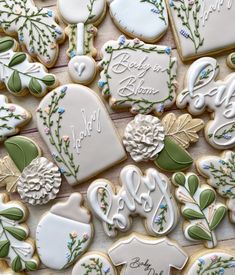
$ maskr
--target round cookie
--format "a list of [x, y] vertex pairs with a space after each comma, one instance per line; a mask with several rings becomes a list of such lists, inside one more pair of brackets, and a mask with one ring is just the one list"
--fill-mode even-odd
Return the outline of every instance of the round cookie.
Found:
[[100, 252], [94, 252], [96, 251], [87, 253], [77, 262], [72, 271], [72, 275], [84, 274], [95, 275], [99, 274], [100, 275], [117, 275], [117, 272], [108, 258], [108, 256]]
[[78, 193], [74, 193], [63, 203], [58, 203], [53, 206], [52, 207], [49, 212], [44, 215], [37, 226], [36, 235], [36, 244], [39, 256], [43, 264], [49, 268], [59, 270], [64, 270], [76, 261], [88, 248], [93, 238], [93, 227], [91, 223], [91, 217], [87, 209], [82, 206], [82, 196]]

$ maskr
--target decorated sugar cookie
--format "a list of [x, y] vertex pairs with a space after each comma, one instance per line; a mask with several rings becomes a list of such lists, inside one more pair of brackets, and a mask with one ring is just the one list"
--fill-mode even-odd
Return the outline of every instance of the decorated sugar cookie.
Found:
[[118, 28], [129, 36], [134, 38], [137, 37], [147, 42], [155, 42], [163, 36], [166, 31], [168, 27], [168, 16], [166, 7], [165, 0], [133, 0], [110, 0], [108, 1], [110, 8], [110, 14]]
[[71, 84], [66, 86], [62, 86], [45, 96], [41, 102], [37, 111], [37, 121], [39, 132], [46, 143], [61, 171], [66, 178], [69, 184], [74, 185], [86, 180], [104, 170], [125, 159], [126, 155], [112, 122], [102, 102], [96, 94], [87, 87], [74, 84]]
[[166, 238], [152, 238], [134, 233], [129, 236], [118, 241], [109, 249], [108, 254], [112, 261], [115, 266], [122, 266], [121, 275], [151, 274], [164, 274], [168, 275], [172, 274], [172, 268], [182, 270], [187, 262], [188, 258], [187, 254], [175, 243]]
[[[193, 1], [184, 0], [180, 1], [176, 0], [167, 0], [167, 3], [175, 37], [178, 47], [179, 52], [183, 60], [188, 60], [200, 56], [217, 52], [220, 52], [235, 46], [233, 30], [233, 26], [235, 22], [234, 14], [235, 10], [235, 6], [232, 0], [219, 1], [209, 0], [191, 0]], [[218, 39], [218, 33], [223, 33], [223, 39]], [[226, 33], [222, 32], [226, 27]]]
[[53, 11], [46, 8], [38, 8], [34, 5], [33, 0], [4, 0], [0, 2], [0, 6], [1, 14], [0, 12], [1, 29], [9, 35], [17, 35], [20, 43], [24, 45], [29, 53], [33, 57], [37, 57], [41, 63], [48, 67], [53, 67], [57, 59], [58, 55], [58, 43], [63, 42], [64, 38], [63, 30], [61, 28], [56, 22], [56, 17]]
[[178, 118], [172, 113], [165, 115], [161, 122], [156, 116], [138, 114], [131, 122], [129, 122], [125, 130], [123, 138], [123, 142], [126, 149], [130, 154], [133, 160], [137, 162], [153, 160], [158, 167], [164, 170], [171, 172], [182, 170], [187, 168], [191, 165], [193, 161], [190, 155], [185, 149], [189, 147], [190, 143], [197, 142], [199, 138], [197, 132], [204, 127], [203, 121], [199, 119], [194, 119], [188, 114], [181, 115]]
[[106, 0], [58, 0], [58, 8], [61, 16], [63, 20], [69, 26], [66, 28], [66, 32], [69, 37], [69, 48], [67, 54], [71, 59], [68, 66], [69, 72], [73, 82], [83, 84], [88, 84], [92, 82], [96, 75], [96, 61], [92, 58], [96, 56], [96, 50], [93, 45], [94, 38], [96, 34], [97, 30], [95, 26], [99, 25], [103, 19], [106, 11]]
[[205, 246], [209, 248], [213, 248], [217, 246], [217, 241], [215, 233], [215, 229], [219, 226], [226, 214], [227, 210], [226, 206], [221, 203], [216, 203], [216, 193], [212, 188], [205, 184], [201, 184], [199, 179], [196, 175], [192, 173], [185, 174], [181, 173], [175, 173], [172, 178], [172, 182], [177, 186], [176, 195], [177, 199], [183, 204], [181, 211], [183, 216], [187, 221], [184, 225], [184, 234], [186, 238], [192, 241], [199, 241], [203, 242]]
[[17, 134], [20, 130], [21, 126], [22, 127], [29, 122], [31, 118], [31, 114], [26, 110], [18, 105], [9, 102], [7, 97], [3, 95], [0, 95], [0, 142], [4, 141], [7, 137]]
[[0, 274], [3, 275], [26, 275], [26, 273], [24, 272], [15, 272], [9, 267], [5, 261], [0, 261]]
[[162, 115], [163, 111], [173, 105], [176, 97], [175, 92], [177, 84], [176, 79], [176, 68], [177, 70], [176, 58], [172, 57], [171, 50], [169, 47], [146, 44], [138, 39], [128, 40], [122, 35], [117, 41], [110, 41], [105, 44], [102, 49], [103, 58], [99, 65], [102, 70], [100, 79], [98, 85], [102, 89], [102, 93], [105, 97], [109, 98], [110, 106], [115, 109], [129, 109], [133, 113], [139, 113], [146, 114], [153, 112], [158, 115]]
[[115, 186], [105, 179], [98, 179], [91, 184], [88, 189], [87, 196], [90, 206], [99, 219], [102, 221], [105, 233], [110, 237], [116, 237], [118, 229], [119, 230], [124, 232], [130, 229], [132, 222], [131, 217], [137, 215], [138, 215], [144, 219], [146, 228], [149, 234], [154, 235], [165, 235], [174, 229], [178, 221], [178, 210], [177, 205], [170, 191], [168, 178], [154, 169], [148, 169], [144, 176], [138, 167], [130, 165], [123, 168], [120, 174], [120, 181], [123, 186], [115, 188]]
[[228, 250], [220, 249], [216, 249], [214, 250], [207, 250], [201, 253], [197, 253], [194, 255], [189, 259], [189, 263], [187, 267], [183, 272], [184, 275], [205, 275], [203, 274], [212, 275], [218, 274], [229, 275], [234, 275], [235, 273], [235, 256], [234, 252]]
[[207, 178], [207, 183], [216, 189], [219, 195], [227, 199], [227, 205], [230, 212], [230, 217], [232, 222], [235, 223], [235, 184], [234, 180], [235, 176], [235, 153], [232, 151], [226, 151], [220, 156], [210, 156], [201, 158], [197, 162], [197, 166], [198, 170], [203, 176]]
[[37, 97], [41, 97], [45, 95], [47, 91], [50, 87], [55, 87], [58, 82], [53, 74], [48, 74], [44, 66], [39, 63], [31, 63], [29, 56], [25, 53], [17, 51], [18, 45], [16, 41], [12, 38], [8, 37], [4, 37], [0, 39], [0, 68], [1, 72], [0, 81], [5, 85], [9, 92], [16, 96], [21, 96], [25, 95], [29, 92], [33, 95]]
[[52, 269], [63, 270], [75, 262], [88, 248], [93, 237], [93, 230], [90, 219], [91, 219], [90, 215], [87, 209], [82, 206], [82, 196], [78, 193], [73, 193], [65, 203], [58, 203], [53, 206], [48, 213], [43, 216], [37, 227], [36, 236], [36, 244], [40, 259], [44, 265]]
[[1, 232], [0, 239], [0, 259], [3, 259], [8, 262], [9, 265], [13, 271], [18, 272], [25, 270], [32, 271], [36, 270], [38, 268], [39, 262], [38, 258], [35, 252], [34, 244], [33, 240], [28, 238], [29, 232], [28, 228], [24, 222], [26, 221], [28, 214], [28, 210], [23, 204], [18, 201], [10, 201], [8, 196], [2, 193], [0, 196], [0, 216], [1, 220], [0, 227]]
[[100, 252], [90, 252], [86, 254], [76, 263], [76, 264], [73, 269], [71, 275], [85, 274], [94, 275], [117, 275], [117, 273], [115, 269], [110, 261], [106, 255]]
[[235, 84], [235, 78], [234, 74], [228, 75], [224, 81], [220, 80], [216, 81], [216, 78], [219, 72], [219, 66], [215, 58], [205, 57], [194, 62], [189, 69], [185, 81], [185, 89], [177, 96], [177, 106], [182, 109], [188, 107], [188, 111], [194, 116], [201, 115], [204, 111], [208, 110], [213, 113], [211, 120], [207, 124], [205, 130], [205, 136], [210, 145], [218, 149], [224, 149], [233, 148], [235, 145], [235, 129], [234, 125], [235, 121], [235, 101], [233, 97], [233, 87]]

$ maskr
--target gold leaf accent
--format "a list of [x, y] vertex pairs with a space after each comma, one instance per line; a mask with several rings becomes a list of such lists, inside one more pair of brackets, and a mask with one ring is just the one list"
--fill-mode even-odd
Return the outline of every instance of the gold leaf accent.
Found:
[[197, 133], [198, 132], [204, 127], [204, 123], [203, 120], [199, 119], [194, 119], [188, 114], [184, 114], [178, 117], [178, 119], [173, 113], [169, 113], [171, 114], [167, 114], [162, 120], [162, 123], [165, 129], [165, 135], [171, 137], [180, 145], [185, 149], [189, 147], [190, 143], [193, 143], [198, 141], [199, 137]]
[[7, 193], [8, 192], [14, 192], [16, 191], [17, 181], [21, 174], [17, 167], [16, 167], [14, 163], [9, 156], [7, 156], [2, 159], [0, 159], [0, 187], [2, 187], [6, 186]]

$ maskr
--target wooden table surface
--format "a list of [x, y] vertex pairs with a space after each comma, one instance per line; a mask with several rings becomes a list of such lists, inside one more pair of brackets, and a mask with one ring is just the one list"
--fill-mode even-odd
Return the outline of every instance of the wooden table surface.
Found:
[[[20, 105], [32, 112], [33, 119], [27, 126], [22, 129], [21, 134], [33, 139], [42, 148], [44, 156], [52, 160], [49, 151], [41, 138], [36, 128], [35, 111], [40, 100], [32, 96], [20, 97], [15, 97], [5, 90], [1, 92], [10, 98], [11, 101]], [[36, 228], [41, 216], [55, 203], [64, 200], [72, 193], [77, 191], [81, 193], [86, 197], [86, 191], [92, 180], [79, 185], [73, 188], [63, 180], [62, 188], [56, 200], [44, 206], [29, 207], [30, 215], [28, 220], [28, 224], [30, 228], [31, 235], [34, 239]], [[108, 12], [105, 19], [98, 28], [98, 34], [95, 41], [95, 45], [98, 51], [97, 60], [100, 60], [100, 50], [102, 46], [106, 41], [118, 38], [121, 33], [112, 22]], [[235, 225], [231, 224], [227, 216], [216, 231], [217, 237], [219, 241], [219, 247], [229, 248], [235, 250]], [[67, 40], [60, 48], [60, 54], [57, 62], [55, 66], [50, 72], [56, 74], [62, 84], [67, 84], [71, 82], [67, 69], [68, 60], [65, 53], [68, 46]], [[179, 83], [179, 92], [183, 87], [184, 77], [189, 64], [183, 64], [179, 58], [176, 48], [171, 29], [169, 28], [167, 34], [157, 43], [172, 47], [174, 56], [178, 57], [178, 70], [177, 79]], [[94, 240], [89, 250], [96, 250], [105, 252], [115, 240], [109, 238], [105, 235], [100, 222], [93, 216], [93, 221], [95, 228], [95, 235]], [[169, 237], [177, 241], [184, 249], [190, 255], [203, 249], [203, 245], [186, 240], [183, 234], [182, 227], [182, 223], [183, 219], [181, 219], [178, 225]], [[199, 141], [188, 149], [194, 160], [204, 155], [215, 154], [215, 155], [220, 153], [207, 144], [201, 131]], [[124, 112], [118, 113], [111, 110], [106, 102], [105, 103], [111, 117], [121, 137], [127, 123], [134, 118], [129, 112]], [[99, 175], [98, 178], [106, 178], [112, 181], [113, 183], [118, 184], [119, 173], [124, 166], [131, 163], [135, 164], [130, 158]], [[220, 73], [219, 78], [222, 79], [231, 71], [226, 65], [226, 59], [228, 52], [222, 55], [217, 56], [220, 67]], [[66, 275], [71, 274], [71, 268], [61, 272], [50, 270], [41, 265], [39, 271], [27, 273], [37, 275], [62, 274]], [[56, 0], [35, 0], [36, 5], [42, 7], [48, 7], [53, 10], [56, 10]], [[141, 220], [135, 217], [130, 233], [133, 231], [145, 233], [145, 230]], [[143, 171], [147, 168], [154, 167], [153, 162], [141, 163], [138, 165]], [[90, 87], [94, 90], [101, 96], [100, 92], [97, 85], [99, 74], [97, 78]], [[183, 113], [174, 106], [170, 111], [178, 114]], [[0, 154], [2, 158], [6, 153], [2, 145], [0, 150]], [[10, 196], [14, 199], [19, 198], [18, 194], [14, 194]], [[202, 116], [206, 123], [208, 119], [208, 114]], [[190, 171], [196, 171], [193, 165]], [[180, 272], [174, 271], [173, 274], [180, 274]], [[4, 187], [0, 191], [5, 192]], [[120, 238], [124, 234], [119, 234]], [[169, 173], [167, 176], [172, 177]]]

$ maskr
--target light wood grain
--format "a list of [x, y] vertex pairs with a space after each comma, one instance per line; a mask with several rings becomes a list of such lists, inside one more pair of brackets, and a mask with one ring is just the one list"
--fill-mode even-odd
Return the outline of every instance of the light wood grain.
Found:
[[[35, 140], [42, 149], [45, 156], [52, 160], [49, 152], [39, 134], [36, 128], [35, 113], [36, 108], [41, 100], [31, 96], [23, 97], [15, 97], [11, 95], [5, 89], [1, 92], [8, 96], [12, 102], [19, 104], [29, 110], [33, 116], [32, 121], [22, 130], [22, 134]], [[32, 238], [35, 234], [36, 228], [41, 216], [55, 203], [66, 199], [72, 192], [81, 192], [86, 199], [86, 192], [87, 188], [92, 181], [91, 179], [83, 184], [73, 187], [69, 186], [63, 179], [62, 187], [56, 200], [44, 206], [34, 207], [29, 206], [30, 214], [28, 224], [30, 228]], [[100, 60], [100, 50], [102, 46], [106, 41], [118, 38], [121, 33], [113, 24], [108, 13], [103, 23], [99, 26], [99, 30], [95, 44], [98, 50], [97, 60]], [[231, 224], [227, 217], [226, 218], [216, 232], [219, 242], [219, 248], [227, 247], [235, 251], [235, 226]], [[90, 87], [100, 96], [105, 104], [112, 119], [121, 137], [126, 125], [133, 117], [128, 111], [124, 112], [115, 112], [109, 108], [108, 104], [101, 96], [97, 83], [99, 75]], [[68, 59], [65, 54], [68, 47], [67, 40], [61, 47], [59, 58], [55, 66], [50, 72], [56, 74], [61, 84], [67, 84], [71, 82], [68, 75], [67, 68]], [[90, 249], [106, 252], [114, 240], [110, 239], [105, 235], [100, 222], [93, 216], [93, 221], [95, 229], [95, 234], [94, 241]], [[182, 230], [182, 217], [176, 229], [168, 236], [177, 241], [185, 250], [190, 255], [198, 251], [201, 252], [203, 246], [199, 244], [187, 241], [184, 236]], [[220, 153], [208, 145], [201, 131], [199, 142], [188, 149], [195, 160], [203, 155], [214, 154]], [[98, 175], [99, 178], [106, 178], [118, 185], [119, 172], [124, 166], [133, 162], [129, 157], [126, 161]], [[189, 64], [184, 64], [178, 59], [178, 74], [177, 78], [179, 83], [179, 91], [183, 89], [184, 78]], [[178, 57], [177, 51], [175, 45], [170, 27], [168, 31], [158, 44], [169, 45], [174, 49], [173, 54]], [[218, 61], [220, 65], [220, 73], [219, 78], [223, 79], [231, 71], [226, 65], [226, 60], [227, 54], [218, 56]], [[71, 274], [71, 268], [65, 271], [58, 272], [50, 270], [42, 266], [40, 270], [29, 274], [40, 275], [57, 275], [62, 274], [67, 275]], [[56, 11], [56, 0], [36, 0], [35, 3], [41, 7], [48, 7]], [[134, 221], [131, 231], [136, 231], [144, 234], [145, 232], [142, 222], [138, 217]], [[142, 163], [138, 165], [142, 170], [150, 167], [154, 167], [152, 162], [147, 163]], [[177, 114], [183, 113], [174, 106], [169, 110]], [[0, 151], [0, 157], [4, 156], [6, 153], [2, 145]], [[202, 116], [205, 121], [209, 119], [209, 113]], [[12, 194], [12, 199], [17, 199], [20, 197], [16, 194]], [[196, 171], [193, 165], [190, 171]], [[177, 271], [172, 274], [181, 274]], [[171, 174], [166, 174], [170, 178]], [[1, 192], [5, 191], [2, 187]], [[123, 234], [118, 235], [123, 237]], [[219, 200], [223, 201], [220, 197]]]

